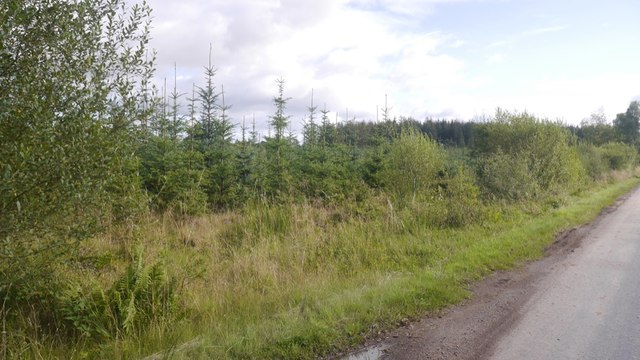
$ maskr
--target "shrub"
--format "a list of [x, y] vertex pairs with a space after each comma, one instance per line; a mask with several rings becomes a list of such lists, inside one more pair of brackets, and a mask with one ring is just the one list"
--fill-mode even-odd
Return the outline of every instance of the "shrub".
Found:
[[474, 152], [479, 159], [478, 174], [486, 196], [510, 200], [533, 199], [572, 193], [579, 188], [585, 173], [574, 144], [574, 138], [560, 124], [538, 119], [526, 113], [509, 113], [499, 109], [493, 122], [482, 125], [479, 129]]
[[435, 195], [438, 174], [444, 167], [446, 153], [436, 142], [414, 130], [410, 130], [404, 133], [395, 141], [391, 145], [390, 150], [386, 157], [386, 165], [384, 169], [383, 180], [387, 188], [400, 202], [415, 201], [418, 195]]
[[479, 199], [479, 191], [476, 185], [472, 174], [459, 163], [449, 158], [444, 149], [428, 137], [411, 130], [402, 134], [391, 146], [390, 151], [386, 159], [384, 178], [387, 188], [395, 197], [397, 205], [406, 207], [410, 212], [404, 212], [407, 221], [416, 221], [420, 224], [441, 227], [459, 227], [478, 221], [481, 205]]
[[588, 143], [582, 143], [577, 146], [578, 155], [587, 175], [591, 180], [596, 181], [601, 180], [605, 177], [609, 167], [605, 160], [603, 158], [601, 148], [600, 148]]
[[611, 142], [601, 146], [600, 151], [601, 156], [608, 168], [612, 170], [623, 170], [628, 169], [635, 164], [637, 153], [633, 147], [624, 143], [618, 142]]
[[480, 163], [479, 173], [480, 183], [486, 195], [491, 198], [505, 199], [511, 201], [516, 201], [532, 199], [537, 197], [540, 192], [540, 187], [534, 177], [533, 173], [529, 171], [529, 167], [525, 159], [519, 156], [512, 154], [505, 154], [500, 148], [494, 153], [486, 156]]
[[57, 278], [59, 268], [70, 262], [79, 243], [99, 232], [114, 221], [129, 221], [143, 205], [132, 148], [134, 134], [131, 130], [142, 117], [138, 100], [142, 96], [137, 85], [151, 78], [154, 63], [145, 59], [149, 30], [150, 8], [144, 4], [128, 6], [121, 0], [76, 1], [53, 0], [49, 1], [0, 1], [0, 204], [0, 297], [11, 313], [35, 313], [36, 321], [46, 328], [56, 326], [56, 295], [62, 286]]
[[453, 164], [446, 169], [442, 174], [437, 190], [436, 202], [442, 210], [441, 217], [433, 216], [437, 220], [436, 224], [443, 226], [454, 227], [460, 227], [483, 221], [483, 205], [480, 200], [480, 192], [478, 187], [475, 182], [475, 178], [472, 172], [459, 164]]

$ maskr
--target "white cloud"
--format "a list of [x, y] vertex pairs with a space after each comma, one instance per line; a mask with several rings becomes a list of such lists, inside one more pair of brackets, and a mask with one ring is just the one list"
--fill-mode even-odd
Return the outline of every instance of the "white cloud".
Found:
[[465, 104], [457, 109], [468, 116], [467, 119], [480, 114], [492, 115], [497, 106], [510, 110], [528, 111], [538, 116], [554, 120], [560, 120], [572, 124], [579, 124], [581, 120], [602, 107], [609, 121], [613, 120], [616, 114], [625, 111], [633, 97], [628, 94], [639, 94], [636, 85], [640, 80], [640, 74], [633, 75], [618, 73], [611, 73], [578, 79], [574, 78], [555, 79], [551, 78], [544, 78], [527, 83], [521, 90], [496, 94], [486, 94], [478, 93], [461, 101]]
[[224, 84], [227, 102], [233, 105], [231, 116], [238, 122], [255, 114], [261, 131], [266, 132], [266, 122], [273, 109], [271, 101], [276, 89], [275, 80], [281, 77], [286, 80], [286, 95], [293, 97], [287, 109], [297, 124], [305, 114], [313, 87], [315, 103], [337, 112], [341, 119], [349, 108], [349, 117], [355, 116], [359, 119], [375, 119], [377, 107], [383, 107], [386, 93], [393, 116], [411, 116], [421, 119], [427, 116], [443, 116], [469, 119], [477, 115], [491, 114], [497, 106], [513, 109], [528, 109], [546, 116], [580, 120], [600, 105], [613, 112], [624, 111], [631, 90], [640, 80], [623, 74], [613, 75], [602, 74], [579, 80], [546, 79], [523, 85], [521, 90], [505, 89], [497, 78], [506, 60], [515, 61], [508, 47], [525, 37], [538, 36], [564, 30], [567, 26], [542, 27], [519, 32], [478, 51], [485, 38], [465, 39], [451, 33], [426, 30], [415, 25], [405, 26], [405, 20], [420, 19], [440, 4], [459, 0], [336, 0], [314, 1], [290, 0], [183, 0], [179, 2], [163, 0], [148, 0], [154, 11], [153, 45], [158, 51], [158, 77], [173, 78], [173, 63], [178, 63], [178, 88], [190, 93], [193, 83], [202, 84], [202, 69], [207, 63], [209, 43], [213, 43], [213, 62], [217, 69], [216, 84]]
[[495, 53], [488, 56], [486, 61], [487, 63], [492, 65], [499, 64], [503, 63], [505, 60], [505, 55], [500, 53]]
[[603, 107], [609, 120], [613, 119], [617, 113], [624, 112], [632, 99], [629, 94], [638, 94], [636, 83], [640, 82], [640, 74], [632, 75], [615, 73], [611, 73], [579, 79], [542, 79], [532, 84], [531, 92], [532, 98], [531, 106], [545, 110], [547, 117], [561, 117], [570, 122], [575, 123], [586, 117], [596, 109]]
[[492, 48], [507, 47], [511, 46], [527, 38], [552, 33], [559, 32], [567, 29], [570, 27], [567, 25], [556, 26], [542, 27], [520, 32], [513, 35], [509, 37], [491, 42], [488, 46], [488, 48]]
[[[287, 94], [293, 98], [289, 106], [294, 121], [302, 117], [309, 100], [311, 87], [315, 89], [316, 103], [327, 103], [327, 107], [338, 112], [341, 118], [349, 107], [350, 117], [355, 114], [358, 118], [375, 119], [376, 106], [383, 106], [385, 94], [389, 94], [389, 105], [393, 106], [395, 115], [424, 116], [426, 105], [439, 112], [441, 106], [438, 101], [430, 101], [425, 94], [430, 93], [438, 97], [453, 93], [452, 87], [465, 83], [461, 74], [464, 68], [462, 61], [440, 52], [445, 47], [460, 47], [464, 42], [447, 34], [399, 31], [396, 27], [397, 23], [389, 13], [362, 10], [343, 0], [331, 0], [318, 2], [251, 0], [229, 2], [223, 1], [184, 0], [179, 3], [150, 0], [150, 4], [155, 10], [154, 47], [158, 48], [159, 75], [172, 78], [173, 62], [177, 62], [180, 74], [185, 80], [178, 85], [184, 89], [191, 89], [190, 80], [201, 84], [202, 68], [207, 62], [209, 43], [213, 44], [213, 61], [218, 70], [216, 81], [225, 85], [226, 99], [234, 105], [232, 115], [238, 121], [245, 115], [256, 114], [263, 127], [267, 117], [272, 111], [271, 99], [275, 92], [275, 79], [281, 77], [287, 81]], [[385, 4], [397, 10], [420, 7], [420, 1], [390, 1]]]
[[422, 16], [434, 13], [437, 5], [452, 3], [482, 2], [484, 0], [353, 0], [348, 3], [362, 9], [384, 11], [399, 15], [412, 16], [420, 15]]
[[557, 32], [562, 31], [568, 28], [568, 26], [566, 25], [562, 25], [560, 26], [555, 26], [538, 28], [527, 31], [522, 34], [526, 36], [538, 35]]
[[466, 43], [466, 41], [459, 39], [458, 39], [453, 42], [453, 43], [449, 45], [452, 48], [459, 48], [465, 45]]
[[492, 48], [503, 47], [510, 45], [514, 42], [514, 39], [501, 39], [503, 40], [498, 40], [491, 42], [488, 46], [488, 48]]

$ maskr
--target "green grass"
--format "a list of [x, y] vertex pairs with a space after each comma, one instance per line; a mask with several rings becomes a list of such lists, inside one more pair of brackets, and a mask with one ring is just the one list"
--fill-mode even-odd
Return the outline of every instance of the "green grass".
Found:
[[[65, 349], [64, 358], [135, 358], [166, 350], [168, 357], [178, 359], [262, 359], [266, 358], [311, 359], [357, 346], [367, 337], [394, 327], [406, 319], [415, 319], [460, 301], [469, 296], [468, 285], [498, 269], [508, 269], [539, 257], [559, 232], [590, 221], [603, 209], [640, 182], [637, 178], [617, 182], [568, 200], [565, 206], [533, 215], [514, 207], [488, 208], [484, 223], [459, 229], [442, 229], [430, 227], [397, 214], [382, 201], [359, 210], [357, 214], [303, 204], [278, 207], [251, 207], [240, 213], [204, 216], [187, 220], [177, 220], [171, 216], [151, 217], [135, 231], [136, 246], [113, 238], [96, 239], [87, 251], [120, 254], [111, 258], [111, 265], [93, 275], [107, 284], [121, 272], [126, 262], [117, 259], [125, 258], [141, 244], [145, 249], [146, 260], [163, 259], [167, 272], [181, 281], [179, 292], [182, 304], [188, 311], [170, 324], [151, 324], [148, 332], [104, 342], [98, 348], [90, 343], [80, 343], [73, 349]], [[180, 345], [196, 339], [191, 346], [175, 351]], [[42, 353], [55, 357], [56, 351], [43, 349]]]
[[[457, 302], [470, 295], [466, 290], [470, 283], [497, 269], [506, 269], [540, 256], [559, 232], [590, 221], [605, 207], [639, 182], [633, 178], [571, 200], [568, 206], [537, 216], [510, 213], [509, 220], [458, 230], [412, 229], [411, 233], [394, 231], [385, 222], [366, 220], [341, 223], [324, 233], [304, 219], [298, 219], [286, 227], [285, 236], [273, 238], [260, 234], [264, 238], [232, 256], [236, 263], [248, 257], [254, 261], [244, 269], [236, 288], [225, 296], [223, 310], [203, 324], [208, 331], [203, 336], [203, 346], [176, 357], [229, 358], [312, 358], [358, 345], [366, 336], [394, 327], [404, 318], [415, 318]], [[303, 211], [291, 211], [280, 215], [296, 218]], [[303, 209], [311, 214], [318, 210]]]

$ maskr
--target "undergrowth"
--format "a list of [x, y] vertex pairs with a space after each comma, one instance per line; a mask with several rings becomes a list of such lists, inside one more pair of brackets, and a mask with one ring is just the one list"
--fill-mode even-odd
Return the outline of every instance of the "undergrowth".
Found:
[[[379, 198], [357, 211], [323, 207], [306, 203], [247, 207], [243, 211], [193, 217], [180, 217], [168, 213], [150, 216], [131, 236], [130, 240], [108, 236], [97, 238], [83, 247], [84, 259], [73, 269], [64, 269], [68, 282], [58, 285], [57, 310], [53, 317], [75, 341], [71, 343], [58, 335], [45, 333], [38, 325], [38, 318], [23, 313], [25, 333], [3, 334], [3, 356], [7, 358], [137, 358], [159, 351], [173, 358], [312, 358], [337, 352], [358, 345], [366, 337], [391, 328], [403, 321], [430, 313], [468, 296], [467, 285], [497, 269], [506, 269], [539, 256], [559, 231], [590, 221], [618, 196], [638, 184], [634, 178], [610, 183], [601, 189], [566, 198], [561, 206], [545, 204], [532, 208], [503, 204], [486, 207], [482, 212], [484, 220], [470, 225], [454, 228], [425, 223], [422, 212], [398, 211], [385, 198]], [[3, 307], [3, 323], [13, 320]], [[191, 347], [179, 347], [193, 340]]]

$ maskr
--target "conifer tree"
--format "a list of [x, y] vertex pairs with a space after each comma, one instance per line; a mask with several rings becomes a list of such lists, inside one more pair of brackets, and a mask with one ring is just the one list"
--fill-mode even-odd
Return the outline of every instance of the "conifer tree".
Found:
[[222, 87], [222, 92], [218, 95], [222, 98], [222, 103], [219, 107], [220, 111], [220, 116], [213, 119], [212, 125], [213, 131], [213, 141], [207, 150], [206, 156], [209, 174], [209, 178], [208, 191], [210, 203], [217, 209], [227, 208], [234, 205], [235, 197], [238, 188], [236, 158], [232, 142], [233, 132], [233, 126], [227, 112], [231, 107], [225, 103], [224, 87]]
[[291, 140], [285, 133], [289, 125], [289, 117], [285, 113], [287, 103], [291, 98], [284, 97], [284, 90], [285, 82], [283, 78], [276, 81], [278, 90], [277, 96], [272, 99], [276, 109], [274, 114], [271, 118], [270, 127], [273, 136], [267, 137], [266, 142], [264, 172], [262, 183], [263, 190], [266, 195], [271, 198], [281, 197], [290, 189], [291, 181], [291, 168], [292, 144]]
[[[151, 103], [157, 103], [156, 110], [151, 117], [151, 127], [155, 130], [139, 146], [137, 153], [140, 161], [140, 174], [143, 185], [150, 197], [152, 209], [159, 211], [173, 211], [179, 214], [193, 214], [203, 212], [206, 198], [201, 185], [203, 177], [203, 154], [194, 152], [192, 140], [180, 141], [180, 134], [185, 129], [183, 117], [180, 113], [180, 107], [179, 98], [185, 95], [177, 92], [176, 76], [174, 72], [174, 84], [170, 99], [170, 105], [166, 99], [166, 90], [163, 90], [163, 97], [153, 96]], [[195, 118], [195, 98], [189, 106], [191, 118]]]
[[[238, 190], [238, 202], [242, 203], [247, 201], [253, 192], [252, 182], [254, 173], [255, 143], [253, 132], [249, 132], [246, 124], [246, 120], [243, 116], [243, 120], [241, 130], [241, 139], [238, 145], [237, 158], [236, 164], [237, 168]], [[254, 122], [254, 130], [255, 128], [255, 120]]]
[[208, 66], [204, 67], [205, 86], [197, 88], [197, 99], [199, 104], [200, 116], [195, 131], [195, 135], [197, 139], [201, 140], [201, 144], [202, 150], [212, 144], [215, 138], [214, 131], [215, 124], [218, 119], [218, 114], [219, 108], [218, 101], [219, 95], [216, 90], [213, 80], [217, 70], [212, 66], [211, 59], [211, 47], [210, 49]]
[[174, 62], [174, 78], [173, 89], [170, 95], [170, 108], [168, 114], [169, 121], [168, 128], [168, 135], [172, 140], [177, 140], [180, 135], [185, 129], [185, 124], [184, 117], [180, 113], [180, 99], [186, 94], [178, 92], [177, 87], [177, 66]]
[[252, 129], [250, 133], [251, 139], [251, 143], [255, 145], [258, 144], [259, 140], [259, 135], [256, 129], [256, 123], [255, 114], [253, 115], [252, 124]]
[[313, 147], [318, 144], [319, 132], [318, 126], [315, 122], [315, 117], [317, 109], [317, 106], [314, 106], [314, 99], [313, 88], [311, 94], [311, 102], [307, 109], [309, 113], [308, 120], [304, 122], [303, 131], [303, 137], [304, 145]]
[[221, 93], [218, 95], [221, 96], [222, 104], [219, 108], [221, 113], [219, 118], [214, 118], [213, 125], [214, 141], [221, 144], [230, 145], [232, 141], [234, 125], [229, 117], [228, 112], [231, 108], [231, 105], [226, 105], [225, 98], [224, 85], [221, 85]]
[[292, 98], [285, 98], [284, 93], [285, 79], [277, 79], [276, 81], [278, 89], [278, 95], [273, 98], [273, 102], [276, 108], [275, 114], [271, 117], [270, 126], [273, 131], [274, 135], [274, 139], [277, 141], [285, 140], [285, 132], [289, 126], [289, 121], [290, 117], [285, 115], [286, 106], [288, 102]]
[[150, 101], [150, 123], [149, 125], [152, 133], [159, 137], [164, 138], [168, 138], [169, 120], [167, 116], [167, 109], [166, 84], [166, 79], [165, 77], [163, 87], [159, 89], [154, 84], [152, 87]]
[[324, 107], [321, 111], [321, 123], [319, 131], [320, 144], [323, 146], [332, 145], [335, 141], [335, 127], [331, 122], [329, 116], [330, 111], [326, 107], [326, 103]]
[[385, 94], [385, 102], [384, 107], [382, 110], [383, 121], [386, 122], [390, 122], [391, 120], [390, 113], [391, 109], [392, 108], [388, 107], [388, 103], [387, 94]]
[[[216, 90], [214, 79], [216, 71], [212, 64], [212, 51], [210, 45], [209, 60], [204, 72], [205, 85], [196, 89], [196, 100], [192, 98], [188, 109], [190, 114], [189, 116], [196, 124], [190, 131], [189, 141], [197, 144], [199, 150], [204, 156], [206, 171], [205, 189], [211, 206], [216, 209], [221, 209], [231, 207], [235, 200], [236, 182], [236, 161], [232, 142], [233, 128], [228, 112], [231, 107], [225, 103], [224, 94], [224, 88], [219, 94]], [[199, 112], [199, 117], [195, 118], [196, 110], [196, 101]], [[218, 103], [222, 99], [222, 104]]]
[[[154, 87], [149, 84], [154, 75], [155, 71], [155, 67], [146, 67], [144, 70], [144, 74], [140, 80], [140, 100], [139, 104], [140, 120], [139, 126], [142, 134], [144, 136], [148, 135], [150, 131], [149, 127], [152, 120], [151, 119], [156, 110], [152, 104], [154, 96], [152, 93]], [[155, 64], [155, 50], [150, 61], [147, 56], [145, 60]]]

